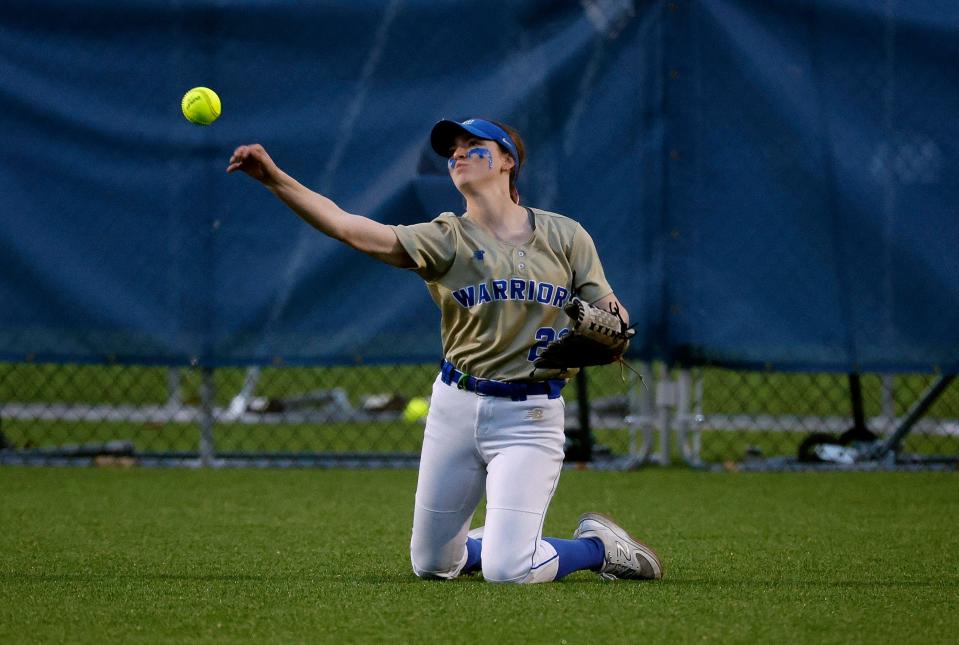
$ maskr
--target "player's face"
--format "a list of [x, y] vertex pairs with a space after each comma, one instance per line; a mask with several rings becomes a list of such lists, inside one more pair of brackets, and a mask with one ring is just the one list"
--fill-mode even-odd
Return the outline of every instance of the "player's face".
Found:
[[495, 182], [501, 175], [509, 176], [501, 170], [507, 166], [511, 158], [503, 152], [495, 142], [466, 135], [462, 135], [456, 138], [454, 145], [450, 151], [449, 164], [449, 171], [454, 184], [462, 192], [475, 190], [488, 182]]

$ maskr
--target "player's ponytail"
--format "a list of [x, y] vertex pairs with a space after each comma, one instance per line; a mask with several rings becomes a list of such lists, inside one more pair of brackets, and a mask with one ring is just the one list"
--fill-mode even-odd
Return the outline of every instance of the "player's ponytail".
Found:
[[[512, 127], [501, 122], [495, 121], [491, 121], [508, 133], [516, 147], [519, 158], [514, 160], [516, 164], [516, 168], [522, 167], [525, 163], [526, 156], [525, 145], [518, 131]], [[511, 172], [509, 183], [510, 196], [515, 203], [519, 204], [520, 199], [516, 183], [518, 172]], [[510, 154], [506, 147], [500, 144], [500, 147], [505, 153]]]

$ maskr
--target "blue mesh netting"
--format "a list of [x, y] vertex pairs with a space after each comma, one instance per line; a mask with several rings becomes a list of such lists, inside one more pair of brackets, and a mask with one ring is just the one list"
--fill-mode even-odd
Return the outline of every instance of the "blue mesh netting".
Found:
[[[420, 222], [462, 204], [425, 139], [434, 120], [490, 115], [519, 127], [531, 153], [519, 186], [525, 202], [578, 218], [594, 236], [612, 283], [640, 330], [632, 353], [688, 362], [826, 369], [943, 369], [959, 367], [958, 139], [959, 90], [952, 65], [959, 51], [959, 8], [937, 2], [822, 0], [813, 3], [732, 1], [432, 2], [245, 3], [132, 1], [123, 3], [13, 2], [0, 6], [0, 126], [6, 138], [0, 192], [5, 207], [0, 222], [0, 359], [226, 364], [433, 360], [439, 357], [438, 313], [417, 276], [388, 268], [312, 231], [251, 180], [223, 173], [230, 151], [241, 142], [261, 141], [285, 170], [346, 208], [388, 223]], [[224, 115], [210, 128], [192, 126], [178, 114], [181, 93], [197, 84], [215, 88], [223, 99]]]

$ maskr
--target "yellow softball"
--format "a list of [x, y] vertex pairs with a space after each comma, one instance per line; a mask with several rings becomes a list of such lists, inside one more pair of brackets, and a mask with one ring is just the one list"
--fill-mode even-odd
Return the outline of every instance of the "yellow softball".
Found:
[[423, 419], [427, 416], [429, 409], [429, 402], [424, 397], [413, 397], [407, 404], [403, 412], [403, 419], [408, 422], [414, 422]]
[[186, 92], [181, 101], [181, 109], [186, 119], [193, 123], [203, 125], [209, 125], [221, 115], [221, 102], [217, 94], [211, 89], [204, 87], [195, 87]]

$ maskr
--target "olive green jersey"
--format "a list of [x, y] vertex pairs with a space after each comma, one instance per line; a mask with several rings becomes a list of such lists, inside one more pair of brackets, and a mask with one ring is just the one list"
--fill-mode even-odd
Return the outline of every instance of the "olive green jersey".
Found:
[[588, 302], [593, 302], [612, 293], [591, 237], [577, 222], [565, 216], [530, 208], [534, 234], [526, 244], [513, 245], [499, 240], [465, 216], [443, 213], [430, 222], [394, 226], [398, 239], [415, 264], [414, 270], [426, 281], [429, 292], [441, 311], [441, 334], [445, 357], [457, 368], [477, 377], [501, 380], [527, 380], [566, 377], [576, 371], [533, 370], [533, 361], [548, 343], [566, 333], [570, 321], [561, 308], [573, 294]]

